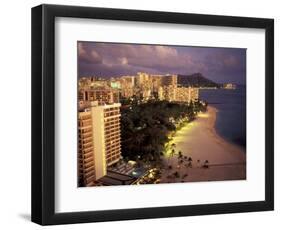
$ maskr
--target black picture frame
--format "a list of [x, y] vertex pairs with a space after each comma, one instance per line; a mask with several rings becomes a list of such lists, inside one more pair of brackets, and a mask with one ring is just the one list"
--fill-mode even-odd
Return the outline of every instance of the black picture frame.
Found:
[[[42, 225], [65, 224], [91, 222], [125, 220], [134, 219], [155, 218], [231, 213], [274, 210], [274, 204], [274, 19], [269, 19], [225, 16], [147, 11], [101, 8], [52, 5], [42, 5], [32, 8], [32, 210], [32, 221]], [[64, 213], [55, 213], [55, 45], [55, 17], [63, 17], [117, 20], [162, 23], [185, 24], [219, 26], [265, 29], [265, 90], [266, 94], [265, 103], [265, 144], [265, 201], [259, 201], [196, 205], [164, 207], [95, 211]]]

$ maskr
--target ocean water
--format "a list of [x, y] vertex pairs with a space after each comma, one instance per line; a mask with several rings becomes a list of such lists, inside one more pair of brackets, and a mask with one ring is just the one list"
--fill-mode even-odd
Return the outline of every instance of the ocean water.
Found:
[[235, 90], [219, 89], [200, 89], [200, 98], [208, 102], [212, 106], [218, 109], [217, 117], [215, 127], [218, 134], [222, 137], [231, 142], [246, 148], [246, 87], [238, 85]]

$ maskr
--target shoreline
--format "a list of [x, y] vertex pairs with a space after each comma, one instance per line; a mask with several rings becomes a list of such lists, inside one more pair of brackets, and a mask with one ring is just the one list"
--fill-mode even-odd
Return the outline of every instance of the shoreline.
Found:
[[223, 139], [224, 141], [229, 143], [230, 144], [231, 144], [240, 148], [245, 152], [246, 152], [246, 145], [243, 145], [239, 144], [236, 142], [228, 138], [223, 136], [224, 135], [220, 135], [216, 129], [216, 122], [218, 110], [216, 107], [212, 106], [209, 105], [208, 107], [212, 110], [214, 110], [216, 114], [215, 113], [214, 127], [214, 131], [218, 137], [219, 138]]
[[[176, 155], [180, 150], [185, 158], [192, 157], [192, 168], [186, 166], [186, 162], [180, 163], [178, 155], [164, 158], [164, 162], [166, 166], [170, 165], [172, 169], [165, 172], [161, 179], [162, 183], [197, 181], [207, 181], [230, 180], [237, 180], [246, 179], [246, 153], [242, 146], [239, 146], [225, 139], [218, 134], [215, 128], [216, 118], [218, 109], [208, 105], [208, 109], [206, 113], [200, 113], [195, 120], [185, 126], [175, 134], [172, 141], [175, 145], [175, 151]], [[167, 177], [171, 176], [171, 174], [176, 172], [180, 173], [178, 178], [168, 179]], [[201, 168], [206, 160], [208, 161], [208, 168]]]
[[[211, 119], [213, 119], [214, 120], [210, 122], [211, 124], [210, 131], [214, 137], [218, 140], [219, 140], [219, 144], [229, 149], [232, 153], [236, 152], [241, 152], [245, 155], [240, 156], [242, 161], [241, 163], [246, 163], [246, 149], [239, 145], [225, 138], [218, 134], [218, 133], [215, 126], [216, 124], [217, 114], [218, 110], [215, 107], [211, 106], [207, 106], [209, 107], [207, 113], [209, 113], [209, 109], [211, 114]], [[212, 114], [213, 113], [215, 114]]]

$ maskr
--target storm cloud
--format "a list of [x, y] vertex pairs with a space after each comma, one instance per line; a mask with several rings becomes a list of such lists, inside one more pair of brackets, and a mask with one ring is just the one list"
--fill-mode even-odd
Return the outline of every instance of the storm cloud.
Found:
[[89, 76], [112, 77], [124, 75], [134, 75], [138, 72], [145, 72], [157, 74], [190, 74], [199, 72], [210, 79], [220, 83], [229, 82], [245, 84], [246, 80], [246, 49], [238, 48], [221, 48], [199, 47], [174, 46], [162, 45], [125, 44], [115, 43], [83, 42], [78, 42], [78, 68], [79, 76]]

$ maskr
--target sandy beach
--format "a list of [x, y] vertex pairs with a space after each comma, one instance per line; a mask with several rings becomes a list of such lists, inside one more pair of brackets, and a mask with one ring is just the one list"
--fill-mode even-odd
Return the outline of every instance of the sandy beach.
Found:
[[[208, 112], [199, 114], [196, 120], [184, 126], [181, 130], [177, 131], [172, 141], [175, 145], [175, 153], [182, 152], [183, 156], [188, 156], [180, 163], [177, 153], [174, 157], [166, 157], [164, 161], [167, 167], [169, 165], [173, 167], [169, 170], [165, 170], [162, 174], [161, 181], [163, 183], [197, 181], [207, 181], [230, 180], [239, 180], [246, 179], [246, 154], [244, 149], [223, 139], [222, 137], [218, 135], [215, 129], [215, 124], [217, 111], [214, 107], [208, 106]], [[187, 158], [192, 157], [192, 167], [187, 166]], [[207, 159], [209, 168], [202, 168], [203, 164]], [[171, 178], [171, 175], [177, 171], [179, 176]]]

